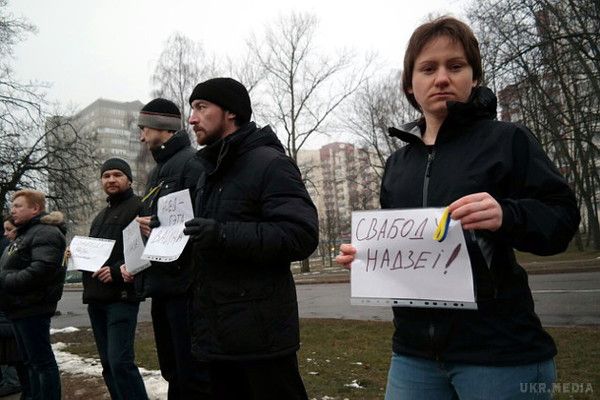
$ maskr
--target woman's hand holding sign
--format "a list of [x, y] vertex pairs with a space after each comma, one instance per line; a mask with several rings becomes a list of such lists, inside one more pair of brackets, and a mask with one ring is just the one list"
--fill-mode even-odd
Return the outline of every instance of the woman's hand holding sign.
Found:
[[462, 197], [448, 206], [451, 218], [460, 221], [463, 229], [468, 230], [485, 230], [496, 231], [501, 227], [503, 215], [502, 209], [499, 203], [487, 192], [481, 192]]
[[356, 252], [356, 247], [355, 249], [351, 244], [341, 244], [340, 249], [340, 254], [335, 258], [336, 263], [342, 266], [347, 269], [351, 269], [351, 264], [354, 260]]

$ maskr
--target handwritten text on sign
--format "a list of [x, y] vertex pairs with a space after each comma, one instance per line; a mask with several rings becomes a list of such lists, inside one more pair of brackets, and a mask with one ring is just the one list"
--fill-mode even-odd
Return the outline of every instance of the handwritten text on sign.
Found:
[[472, 272], [462, 229], [459, 222], [450, 221], [447, 238], [441, 242], [433, 241], [433, 234], [444, 209], [403, 209], [354, 212], [352, 218], [352, 244], [357, 250], [356, 258], [352, 265], [351, 280], [351, 297], [453, 301], [474, 302], [474, 296]]
[[182, 233], [185, 227], [184, 223], [193, 218], [193, 212], [189, 189], [185, 189], [159, 198], [157, 208], [157, 215], [160, 223], [159, 227], [152, 229], [152, 230], [141, 259], [165, 262], [177, 260], [183, 251], [190, 237]]
[[141, 257], [144, 251], [144, 245], [140, 230], [140, 225], [135, 219], [122, 231], [124, 251], [124, 257], [127, 270], [130, 274], [135, 274], [145, 269], [151, 265], [150, 261], [141, 259]]
[[68, 262], [68, 270], [78, 270], [94, 272], [101, 268], [110, 256], [115, 243], [115, 240], [78, 236], [74, 236], [69, 246], [69, 248], [71, 255]]

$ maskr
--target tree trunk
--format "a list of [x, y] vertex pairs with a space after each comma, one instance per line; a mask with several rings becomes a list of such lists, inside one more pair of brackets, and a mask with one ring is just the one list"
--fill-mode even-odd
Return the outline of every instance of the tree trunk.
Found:
[[310, 263], [308, 258], [301, 261], [301, 272], [303, 273], [310, 272]]

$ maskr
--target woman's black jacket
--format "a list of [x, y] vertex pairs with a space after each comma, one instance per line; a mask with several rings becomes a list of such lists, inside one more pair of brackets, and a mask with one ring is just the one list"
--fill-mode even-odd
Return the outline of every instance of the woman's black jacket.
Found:
[[390, 128], [390, 133], [408, 143], [391, 155], [386, 164], [381, 190], [381, 208], [444, 207], [463, 196], [480, 192], [488, 192], [500, 203], [503, 215], [502, 227], [497, 231], [471, 231], [465, 233], [473, 270], [478, 307], [477, 311], [394, 307], [394, 325], [393, 349], [396, 353], [446, 361], [498, 366], [526, 364], [551, 359], [557, 352], [551, 337], [543, 330], [536, 314], [526, 272], [516, 261], [513, 249], [540, 255], [551, 255], [565, 250], [577, 229], [580, 219], [575, 197], [568, 184], [546, 155], [535, 137], [525, 128], [517, 124], [495, 121], [497, 99], [489, 89], [477, 88], [468, 103], [449, 103], [448, 116], [441, 127], [434, 145], [426, 146], [421, 139], [422, 122], [411, 123], [399, 129]]

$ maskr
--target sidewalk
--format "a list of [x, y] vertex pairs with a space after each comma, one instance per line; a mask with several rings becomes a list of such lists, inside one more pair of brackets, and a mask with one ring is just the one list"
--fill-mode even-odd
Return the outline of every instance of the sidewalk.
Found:
[[[529, 274], [549, 274], [566, 273], [589, 272], [600, 272], [600, 257], [595, 259], [560, 261], [548, 261], [540, 262], [540, 261], [524, 263], [522, 265]], [[304, 273], [294, 271], [295, 284], [339, 283], [346, 283], [350, 282], [350, 271], [344, 269], [340, 267], [326, 268], [322, 270]], [[292, 269], [297, 271], [297, 268]]]
[[[529, 275], [536, 274], [577, 273], [578, 272], [600, 272], [600, 257], [593, 259], [576, 260], [560, 261], [541, 261], [521, 263]], [[294, 278], [296, 284], [309, 284], [350, 283], [350, 271], [344, 269], [340, 267], [336, 267], [320, 269], [306, 273], [299, 273], [299, 267], [294, 266], [292, 269]], [[69, 283], [64, 285], [64, 290], [69, 291], [78, 291], [82, 290], [81, 283]]]

